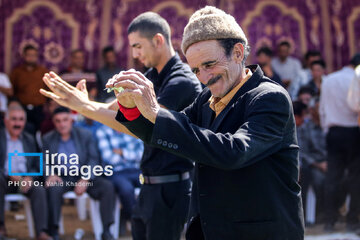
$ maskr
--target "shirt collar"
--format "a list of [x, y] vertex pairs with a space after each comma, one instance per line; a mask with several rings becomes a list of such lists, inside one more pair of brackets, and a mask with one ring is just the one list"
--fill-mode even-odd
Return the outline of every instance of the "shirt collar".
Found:
[[245, 71], [246, 75], [243, 80], [239, 83], [229, 92], [223, 97], [221, 98], [217, 98], [213, 96], [210, 97], [209, 102], [210, 102], [209, 106], [216, 114], [217, 117], [221, 112], [228, 104], [238, 91], [247, 81], [252, 75], [252, 73], [250, 69], [246, 68]]
[[[10, 134], [6, 128], [5, 129], [5, 133], [7, 141], [13, 141], [11, 138]], [[19, 138], [15, 141], [17, 141], [22, 140], [22, 134], [20, 134]]]

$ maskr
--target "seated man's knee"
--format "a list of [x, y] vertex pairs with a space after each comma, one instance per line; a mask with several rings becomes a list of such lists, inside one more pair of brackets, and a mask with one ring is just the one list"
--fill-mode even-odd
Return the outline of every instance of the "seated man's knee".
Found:
[[63, 187], [59, 186], [54, 186], [46, 188], [46, 192], [47, 194], [50, 198], [53, 197], [58, 197], [63, 195]]
[[44, 196], [45, 198], [46, 194], [46, 191], [44, 187], [40, 186], [33, 186], [31, 190], [32, 192], [32, 194], [37, 194], [35, 195]]

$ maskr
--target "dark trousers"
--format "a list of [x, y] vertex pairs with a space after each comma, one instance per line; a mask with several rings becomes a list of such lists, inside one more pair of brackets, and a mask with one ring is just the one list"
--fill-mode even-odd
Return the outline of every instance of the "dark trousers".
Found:
[[347, 215], [347, 223], [355, 223], [359, 222], [358, 217], [360, 210], [360, 151], [360, 135], [359, 128], [355, 127], [351, 128], [339, 127], [331, 127], [327, 135], [328, 167], [328, 171], [326, 175], [326, 199], [327, 221], [333, 224], [336, 220], [338, 215], [338, 211], [343, 199], [341, 192], [343, 183], [345, 180], [347, 190], [351, 197], [350, 209]]
[[141, 173], [139, 169], [126, 169], [122, 171], [114, 173], [110, 178], [110, 179], [113, 184], [121, 202], [122, 206], [121, 214], [124, 219], [120, 220], [130, 220], [132, 214], [132, 210], [136, 202], [135, 195], [134, 191], [136, 187], [140, 187], [139, 177], [140, 173]]
[[179, 240], [187, 217], [190, 197], [190, 180], [180, 181], [181, 182], [147, 185], [142, 185], [139, 197], [134, 209], [132, 219], [132, 234], [134, 240]]
[[[115, 193], [114, 188], [111, 182], [101, 177], [98, 177], [93, 180], [89, 182], [94, 183], [88, 187], [86, 191], [90, 196], [90, 197], [100, 201], [100, 211], [103, 229], [108, 229], [110, 225], [114, 222]], [[57, 235], [59, 221], [61, 212], [61, 208], [63, 201], [62, 195], [67, 192], [72, 190], [75, 188], [72, 186], [66, 186], [65, 182], [68, 181], [76, 182], [76, 180], [69, 178], [63, 178], [64, 186], [53, 186], [47, 188], [47, 193], [49, 209], [49, 227], [52, 235]]]
[[304, 205], [304, 210], [306, 209], [306, 205], [307, 193], [310, 186], [314, 189], [316, 197], [316, 207], [317, 213], [324, 213], [325, 189], [325, 173], [316, 168], [309, 166], [305, 166], [307, 167], [302, 167], [300, 171], [301, 172], [300, 177], [301, 175], [300, 181], [302, 197], [303, 207]]
[[186, 232], [186, 240], [205, 240], [201, 224], [200, 217], [201, 216], [197, 215], [190, 220], [189, 225]]
[[[48, 217], [46, 196], [46, 192], [43, 186], [32, 186], [26, 194], [23, 194], [30, 199], [31, 208], [35, 225], [36, 235], [47, 230]], [[18, 187], [8, 185], [8, 181], [2, 174], [0, 177], [0, 224], [4, 224], [4, 214], [5, 198], [5, 194], [12, 193], [18, 193], [20, 192]]]

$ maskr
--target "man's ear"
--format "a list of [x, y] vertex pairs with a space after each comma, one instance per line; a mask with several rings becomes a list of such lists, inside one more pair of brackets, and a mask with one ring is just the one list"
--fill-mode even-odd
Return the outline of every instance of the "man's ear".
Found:
[[244, 57], [244, 47], [242, 43], [236, 43], [233, 48], [233, 58], [235, 62], [240, 64], [243, 61]]
[[152, 40], [152, 41], [154, 45], [154, 46], [159, 47], [164, 45], [165, 44], [165, 40], [164, 36], [160, 33], [156, 33], [158, 34], [155, 34]]

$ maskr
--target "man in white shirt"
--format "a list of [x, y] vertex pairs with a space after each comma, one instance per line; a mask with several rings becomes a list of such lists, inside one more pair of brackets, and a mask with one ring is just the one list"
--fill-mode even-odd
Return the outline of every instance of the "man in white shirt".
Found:
[[12, 86], [7, 75], [4, 73], [0, 73], [0, 112], [6, 112], [7, 108], [7, 97], [9, 97], [13, 95], [13, 91]]
[[347, 229], [353, 231], [360, 229], [359, 220], [358, 216], [360, 212], [360, 193], [359, 189], [360, 183], [360, 134], [357, 120], [358, 114], [349, 107], [347, 103], [347, 96], [350, 84], [355, 74], [354, 69], [360, 62], [360, 54], [356, 54], [351, 60], [349, 65], [336, 72], [329, 74], [322, 84], [320, 104], [320, 110], [322, 125], [327, 133], [328, 169], [326, 180], [326, 198], [325, 208], [327, 211], [327, 222], [325, 225], [325, 230], [330, 231], [334, 230], [334, 225], [337, 219], [339, 206], [341, 203], [338, 198], [342, 183], [346, 177], [346, 188], [351, 197], [350, 208], [347, 215]]
[[290, 49], [291, 47], [289, 41], [283, 41], [278, 44], [278, 56], [274, 58], [271, 63], [272, 67], [279, 75], [285, 87], [288, 91], [292, 99], [295, 99], [300, 86], [304, 78], [306, 78], [305, 74], [302, 70], [301, 64], [299, 60], [295, 58], [290, 56]]

